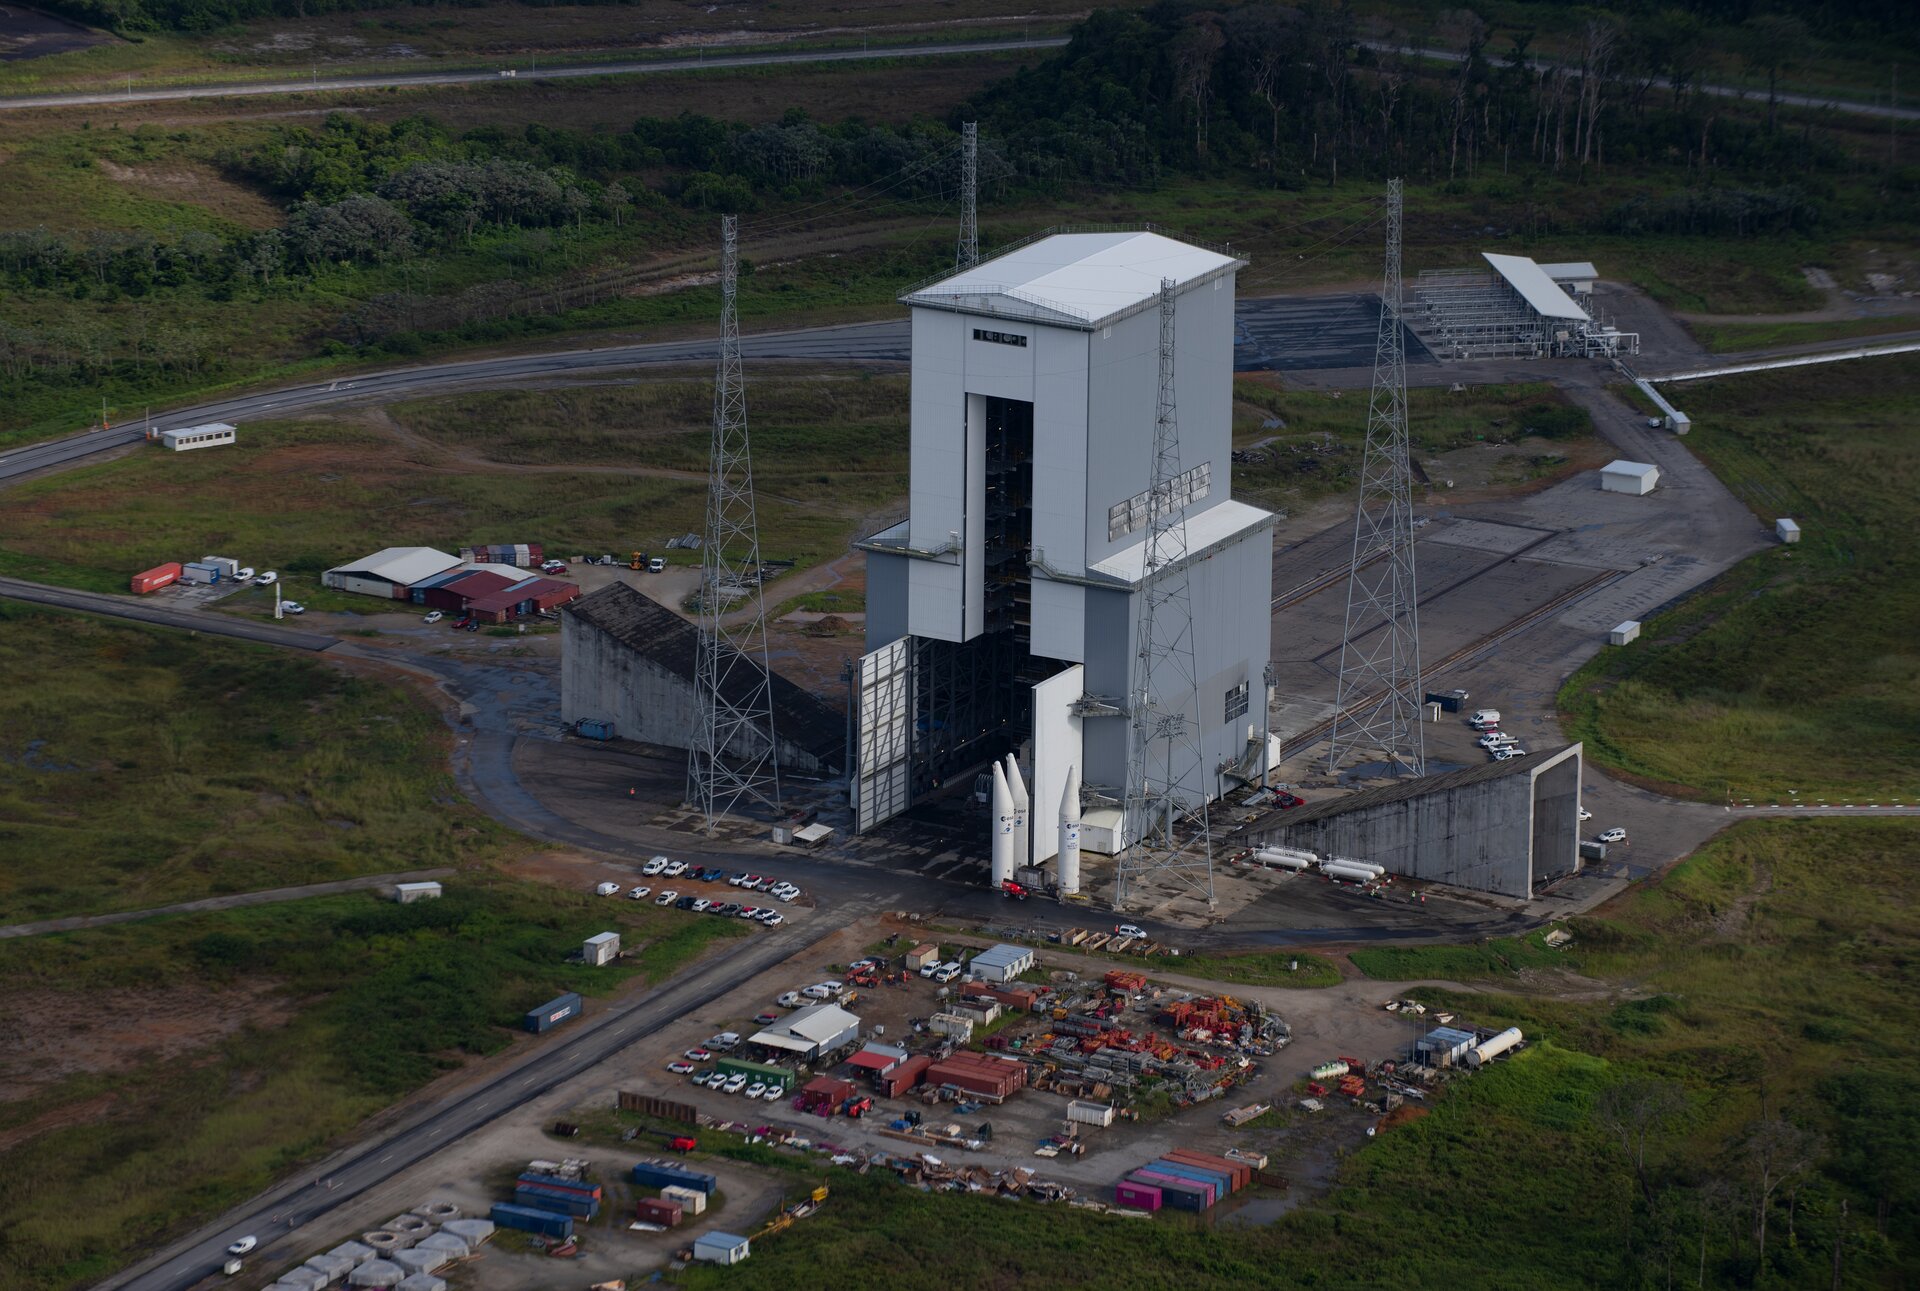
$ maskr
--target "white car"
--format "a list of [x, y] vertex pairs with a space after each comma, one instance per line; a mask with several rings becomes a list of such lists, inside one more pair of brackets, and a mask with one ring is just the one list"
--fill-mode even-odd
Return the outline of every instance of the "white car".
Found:
[[826, 1000], [834, 993], [825, 986], [820, 984], [815, 984], [803, 989], [801, 994], [810, 999], [819, 1000]]
[[238, 1256], [246, 1255], [257, 1247], [257, 1237], [249, 1235], [241, 1238], [230, 1245], [227, 1249], [228, 1254]]
[[628, 895], [631, 899], [638, 900], [643, 899], [651, 895], [652, 889], [646, 885], [637, 885], [631, 889]]
[[233, 578], [235, 582], [249, 582], [255, 577], [255, 570], [251, 567], [241, 567], [234, 573]]
[[1598, 835], [1598, 841], [1604, 844], [1623, 843], [1627, 841], [1627, 830], [1616, 827], [1607, 830]]
[[255, 584], [259, 586], [269, 586], [278, 581], [277, 571], [268, 570], [259, 574], [254, 580]]
[[666, 870], [667, 864], [666, 858], [656, 856], [647, 862], [642, 868], [641, 873], [647, 877], [658, 877]]
[[960, 975], [961, 967], [957, 961], [949, 961], [938, 966], [932, 976], [933, 980], [943, 984], [952, 981]]
[[1525, 755], [1525, 750], [1513, 745], [1502, 745], [1489, 750], [1490, 755], [1494, 761], [1511, 760]]
[[763, 1097], [766, 1090], [765, 1082], [753, 1082], [747, 1086], [744, 1092], [746, 1097], [750, 1099], [759, 1099]]
[[724, 1091], [729, 1094], [738, 1094], [746, 1087], [747, 1077], [743, 1074], [735, 1074], [728, 1078], [723, 1087]]
[[445, 613], [435, 610], [428, 613], [423, 619], [423, 623], [427, 625], [432, 625], [442, 621]]
[[1114, 935], [1124, 938], [1140, 939], [1146, 938], [1148, 934], [1139, 926], [1128, 923], [1123, 923], [1115, 928]]
[[1579, 820], [1583, 822], [1592, 819], [1593, 813], [1588, 809], [1582, 807], [1579, 811]]
[[771, 889], [769, 895], [782, 902], [789, 902], [799, 897], [802, 893], [798, 887], [788, 882], [782, 882]]
[[655, 899], [655, 904], [659, 906], [665, 906], [673, 904], [680, 896], [676, 890], [668, 889], [662, 891]]
[[762, 1096], [765, 1100], [770, 1102], [779, 1101], [784, 1095], [784, 1086], [776, 1083], [768, 1085]]
[[772, 911], [765, 911], [758, 918], [759, 922], [770, 928], [779, 926], [784, 922], [783, 918], [779, 913]]
[[683, 861], [671, 860], [664, 868], [665, 875], [669, 877], [679, 877], [685, 873], [688, 867]]
[[705, 912], [711, 908], [714, 903], [710, 900], [706, 898], [698, 898], [693, 903], [691, 909], [695, 912]]
[[779, 996], [776, 1001], [779, 1006], [791, 1009], [799, 1007], [804, 1001], [802, 995], [795, 991], [788, 991]]
[[1482, 748], [1492, 748], [1502, 745], [1519, 743], [1516, 737], [1496, 731], [1482, 736], [1477, 742]]
[[284, 613], [297, 615], [304, 614], [305, 608], [301, 603], [291, 600], [282, 602], [281, 608]]
[[613, 882], [601, 882], [596, 886], [595, 891], [597, 895], [604, 896], [616, 895], [621, 892], [622, 888], [620, 884]]

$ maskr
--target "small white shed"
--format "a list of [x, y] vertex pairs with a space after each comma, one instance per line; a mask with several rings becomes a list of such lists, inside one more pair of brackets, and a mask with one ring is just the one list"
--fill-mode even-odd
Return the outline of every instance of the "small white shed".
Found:
[[1777, 539], [1781, 542], [1787, 544], [1794, 544], [1800, 541], [1800, 528], [1794, 520], [1786, 518], [1781, 518], [1776, 520], [1775, 530]]
[[726, 1264], [735, 1264], [746, 1260], [750, 1253], [749, 1239], [743, 1236], [717, 1231], [704, 1234], [696, 1238], [693, 1248], [694, 1260]]
[[1641, 622], [1631, 620], [1620, 623], [1611, 630], [1609, 636], [1609, 644], [1615, 646], [1622, 646], [1631, 643], [1639, 637], [1641, 628]]
[[442, 885], [438, 882], [410, 882], [400, 883], [395, 886], [395, 900], [402, 904], [410, 904], [418, 901], [436, 899], [442, 896]]
[[1616, 460], [1601, 468], [1600, 483], [1602, 490], [1633, 495], [1647, 495], [1657, 487], [1659, 475], [1658, 468], [1651, 464], [1632, 462], [1623, 459]]
[[592, 936], [584, 942], [582, 954], [584, 961], [590, 966], [604, 966], [616, 959], [620, 951], [620, 939], [618, 934], [610, 931]]

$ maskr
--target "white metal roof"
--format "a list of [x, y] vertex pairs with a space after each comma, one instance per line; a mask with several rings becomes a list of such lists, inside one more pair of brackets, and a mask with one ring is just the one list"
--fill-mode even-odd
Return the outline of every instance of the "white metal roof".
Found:
[[331, 569], [328, 573], [382, 579], [398, 584], [409, 585], [462, 565], [458, 558], [428, 547], [394, 547], [381, 550], [360, 560]]
[[1563, 262], [1557, 263], [1542, 264], [1537, 267], [1550, 278], [1557, 282], [1567, 280], [1589, 280], [1598, 278], [1596, 267], [1590, 262]]
[[[1270, 513], [1234, 500], [1224, 500], [1205, 510], [1189, 516], [1186, 521], [1186, 546], [1189, 559], [1197, 558], [1209, 550], [1224, 545], [1251, 530], [1272, 523], [1273, 517]], [[1141, 582], [1145, 564], [1148, 531], [1140, 530], [1130, 545], [1090, 567], [1092, 572], [1121, 580], [1130, 585]]]
[[851, 1027], [858, 1027], [861, 1019], [845, 1010], [830, 1004], [818, 1004], [797, 1010], [782, 1023], [758, 1032], [749, 1038], [752, 1043], [799, 1051], [807, 1050], [834, 1038]]
[[1243, 261], [1150, 232], [1056, 233], [902, 297], [904, 303], [1087, 327], [1096, 326], [1156, 299], [1163, 278], [1172, 278], [1180, 287], [1242, 265]]
[[1033, 953], [1029, 948], [1005, 944], [998, 944], [982, 952], [973, 959], [973, 965], [1003, 966], [1020, 961], [1023, 957], [1031, 960]]
[[1639, 479], [1651, 474], [1657, 475], [1657, 465], [1627, 461], [1623, 459], [1618, 459], [1601, 468], [1603, 474], [1612, 474], [1627, 475]]
[[1533, 261], [1526, 257], [1482, 253], [1489, 265], [1517, 291], [1537, 313], [1544, 317], [1591, 321], [1588, 315]]

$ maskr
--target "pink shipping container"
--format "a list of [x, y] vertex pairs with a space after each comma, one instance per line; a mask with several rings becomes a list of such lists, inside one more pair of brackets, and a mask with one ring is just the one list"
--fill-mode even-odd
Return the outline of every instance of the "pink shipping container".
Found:
[[1129, 1180], [1153, 1184], [1162, 1187], [1163, 1191], [1169, 1188], [1180, 1188], [1199, 1193], [1205, 1206], [1210, 1207], [1221, 1199], [1216, 1194], [1215, 1186], [1211, 1183], [1160, 1173], [1147, 1168], [1131, 1173]]
[[1118, 1205], [1146, 1211], [1157, 1211], [1162, 1208], [1162, 1191], [1153, 1185], [1123, 1182], [1116, 1185], [1115, 1200]]
[[177, 562], [169, 562], [134, 575], [130, 581], [131, 591], [136, 594], [146, 594], [177, 581], [182, 571], [182, 566]]

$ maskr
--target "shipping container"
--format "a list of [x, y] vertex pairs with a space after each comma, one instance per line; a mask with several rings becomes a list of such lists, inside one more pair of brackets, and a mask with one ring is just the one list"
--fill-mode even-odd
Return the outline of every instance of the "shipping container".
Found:
[[1163, 1202], [1161, 1189], [1151, 1185], [1132, 1183], [1123, 1181], [1116, 1185], [1115, 1200], [1118, 1205], [1146, 1211], [1157, 1211], [1162, 1208]]
[[1159, 1174], [1145, 1169], [1128, 1173], [1124, 1182], [1160, 1189], [1164, 1208], [1198, 1212], [1206, 1211], [1211, 1205], [1207, 1188], [1192, 1181]]
[[714, 1176], [685, 1169], [663, 1162], [637, 1162], [632, 1171], [632, 1178], [635, 1183], [656, 1189], [671, 1186], [685, 1187], [710, 1195], [716, 1190], [717, 1180]]
[[1225, 1174], [1229, 1181], [1229, 1190], [1236, 1192], [1251, 1183], [1251, 1167], [1242, 1162], [1237, 1162], [1225, 1157], [1191, 1149], [1177, 1148], [1164, 1154], [1166, 1159], [1188, 1163]]
[[661, 1189], [661, 1200], [677, 1202], [681, 1207], [683, 1214], [703, 1215], [708, 1203], [707, 1195], [702, 1191], [675, 1186], [671, 1186]]
[[523, 1025], [527, 1031], [537, 1033], [543, 1032], [562, 1022], [579, 1015], [583, 1008], [583, 1000], [579, 994], [570, 992], [559, 996], [525, 1015]]
[[603, 1194], [601, 1185], [578, 1180], [570, 1180], [557, 1176], [534, 1171], [526, 1171], [518, 1176], [517, 1182], [548, 1187], [563, 1191], [577, 1193], [595, 1200], [603, 1200]]
[[214, 584], [220, 581], [221, 575], [219, 568], [200, 562], [189, 562], [182, 565], [179, 578], [183, 583], [202, 585]]
[[585, 1219], [595, 1218], [599, 1210], [599, 1202], [579, 1194], [564, 1192], [535, 1185], [520, 1184], [515, 1187], [515, 1203], [524, 1206]]
[[576, 723], [576, 730], [580, 737], [597, 740], [610, 740], [614, 738], [615, 728], [613, 722], [597, 719], [582, 719]]
[[496, 1227], [531, 1232], [553, 1238], [570, 1238], [573, 1234], [573, 1219], [568, 1216], [509, 1203], [494, 1203], [490, 1211], [490, 1219]]
[[1072, 1122], [1106, 1127], [1113, 1123], [1115, 1112], [1111, 1105], [1070, 1099], [1067, 1109], [1067, 1119]]
[[778, 1066], [734, 1057], [720, 1057], [714, 1064], [716, 1070], [729, 1074], [740, 1074], [765, 1083], [776, 1083], [784, 1087], [795, 1082], [797, 1077], [795, 1072]]
[[134, 575], [131, 580], [131, 591], [136, 594], [145, 594], [172, 583], [181, 578], [182, 566], [177, 562], [168, 562]]
[[683, 1217], [683, 1207], [677, 1202], [666, 1199], [642, 1199], [636, 1203], [636, 1218], [644, 1222], [659, 1224], [669, 1228], [679, 1226]]
[[1197, 1165], [1188, 1161], [1163, 1156], [1150, 1163], [1150, 1167], [1158, 1172], [1189, 1178], [1212, 1187], [1214, 1201], [1224, 1200], [1232, 1191], [1232, 1173]]
[[905, 1060], [890, 1071], [875, 1078], [876, 1087], [887, 1097], [898, 1097], [916, 1087], [922, 1082], [933, 1061], [929, 1055], [916, 1055]]

